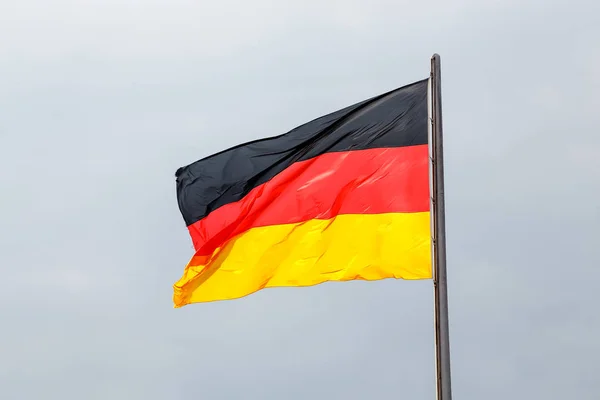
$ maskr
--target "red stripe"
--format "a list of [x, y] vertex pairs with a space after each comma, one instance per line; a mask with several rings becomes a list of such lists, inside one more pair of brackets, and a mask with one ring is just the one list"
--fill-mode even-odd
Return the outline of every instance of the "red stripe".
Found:
[[313, 159], [295, 163], [269, 181], [255, 188], [242, 200], [222, 206], [203, 219], [188, 227], [197, 255], [209, 255], [229, 239], [254, 227], [293, 223], [316, 219], [329, 219], [341, 214], [371, 214], [395, 212], [420, 212], [429, 211], [428, 145], [326, 153]]

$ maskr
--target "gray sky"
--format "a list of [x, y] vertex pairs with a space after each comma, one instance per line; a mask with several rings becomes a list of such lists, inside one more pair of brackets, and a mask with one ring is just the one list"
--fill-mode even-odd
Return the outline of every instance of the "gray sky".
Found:
[[240, 300], [172, 308], [172, 288], [192, 253], [192, 245], [176, 205], [174, 171], [182, 165], [242, 141], [279, 134], [313, 118], [428, 75], [430, 55], [438, 51], [442, 55], [446, 165], [448, 250], [453, 386], [456, 400], [549, 399], [597, 399], [600, 322], [595, 291], [600, 277], [600, 134], [600, 7], [594, 0], [560, 1], [547, 0], [321, 1], [38, 0], [0, 0], [0, 399], [72, 399], [151, 400], [181, 398], [208, 399], [434, 399], [434, 369], [431, 282], [398, 281], [334, 283], [301, 289], [269, 289]]

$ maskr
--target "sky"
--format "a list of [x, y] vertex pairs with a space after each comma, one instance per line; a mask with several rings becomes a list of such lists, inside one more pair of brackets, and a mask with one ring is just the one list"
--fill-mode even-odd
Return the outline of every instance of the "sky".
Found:
[[241, 142], [281, 134], [316, 117], [428, 76], [431, 54], [441, 54], [445, 149], [448, 272], [453, 394], [460, 400], [547, 399], [597, 400], [600, 322], [595, 291], [600, 277], [600, 133], [600, 4], [594, 0], [275, 1], [91, 0], [0, 0], [0, 398], [8, 400], [45, 399], [161, 400], [166, 399], [434, 399], [433, 287], [430, 280], [329, 283], [309, 288], [268, 289], [239, 300], [172, 308], [172, 287], [194, 251], [176, 202], [174, 172], [182, 165]]

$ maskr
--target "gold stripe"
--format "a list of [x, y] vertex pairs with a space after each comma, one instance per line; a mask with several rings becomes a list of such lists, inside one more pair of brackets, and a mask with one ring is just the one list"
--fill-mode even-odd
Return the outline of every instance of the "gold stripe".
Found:
[[328, 281], [375, 280], [387, 278], [410, 279], [432, 279], [430, 216], [429, 212], [404, 213], [341, 215], [329, 220], [311, 220], [300, 223], [253, 228], [231, 240], [208, 257], [193, 257], [185, 269], [184, 275], [174, 286], [174, 303], [177, 308], [192, 303], [239, 298], [267, 287], [298, 286], [311, 286]]

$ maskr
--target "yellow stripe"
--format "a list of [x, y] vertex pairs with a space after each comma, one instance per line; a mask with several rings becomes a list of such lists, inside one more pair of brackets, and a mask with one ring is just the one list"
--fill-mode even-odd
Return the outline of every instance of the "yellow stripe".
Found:
[[240, 298], [266, 287], [297, 286], [311, 286], [328, 281], [373, 280], [388, 278], [413, 279], [432, 279], [431, 256], [430, 212], [417, 213], [399, 213], [364, 215], [341, 215], [329, 220], [311, 220], [301, 223], [253, 228], [230, 241], [222, 248], [217, 249], [210, 257], [194, 257], [186, 267], [184, 275], [174, 286], [174, 302], [176, 308], [191, 303]]

